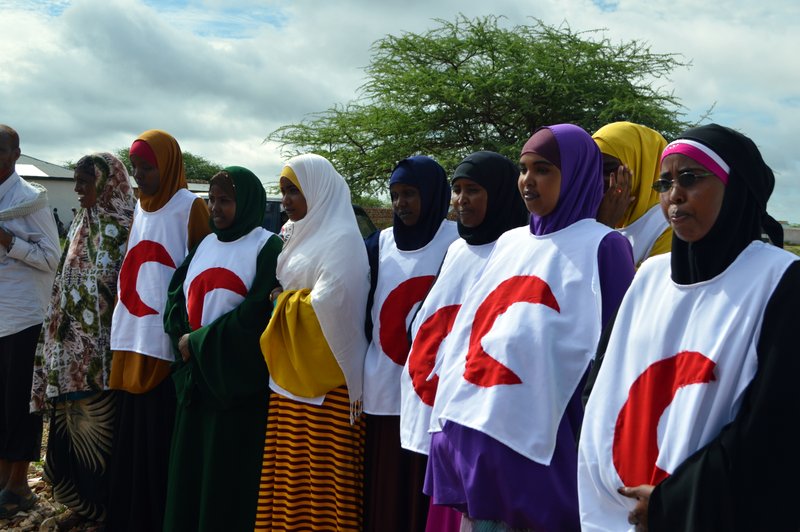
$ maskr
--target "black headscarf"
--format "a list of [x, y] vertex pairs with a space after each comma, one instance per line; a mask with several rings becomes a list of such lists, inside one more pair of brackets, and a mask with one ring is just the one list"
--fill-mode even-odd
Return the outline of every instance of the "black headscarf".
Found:
[[774, 188], [775, 182], [773, 172], [764, 161], [758, 149], [751, 139], [729, 128], [714, 124], [710, 124], [685, 131], [678, 138], [696, 141], [710, 148], [729, 165], [730, 171], [719, 215], [706, 236], [693, 243], [684, 242], [673, 234], [671, 263], [672, 279], [679, 284], [690, 284], [708, 280], [722, 273], [752, 241], [760, 239], [763, 229], [775, 245], [783, 246], [783, 231], [781, 225], [766, 213], [767, 202]]
[[425, 156], [413, 156], [400, 161], [393, 171], [390, 180], [390, 186], [395, 183], [401, 183], [413, 186], [419, 190], [421, 207], [419, 219], [414, 226], [406, 226], [395, 213], [393, 220], [393, 232], [398, 249], [406, 251], [420, 249], [426, 245], [433, 239], [446, 216], [449, 208], [451, 190], [444, 169], [432, 158]]
[[451, 180], [452, 185], [459, 179], [465, 178], [475, 182], [486, 189], [488, 198], [485, 218], [479, 226], [471, 228], [463, 226], [459, 220], [457, 225], [459, 234], [469, 245], [478, 245], [494, 242], [503, 233], [511, 229], [525, 225], [528, 221], [529, 213], [519, 192], [517, 184], [519, 175], [519, 168], [507, 157], [491, 151], [479, 151], [468, 156], [459, 163]]

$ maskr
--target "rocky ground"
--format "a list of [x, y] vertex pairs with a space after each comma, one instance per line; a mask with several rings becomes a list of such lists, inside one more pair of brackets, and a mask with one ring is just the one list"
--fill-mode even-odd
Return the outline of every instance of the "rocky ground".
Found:
[[43, 478], [45, 447], [48, 434], [48, 423], [44, 423], [42, 461], [31, 464], [29, 475], [29, 483], [38, 497], [36, 505], [30, 510], [26, 512], [21, 512], [9, 519], [5, 520], [0, 519], [0, 530], [24, 532], [40, 531], [53, 532], [103, 531], [102, 525], [95, 522], [88, 522], [53, 499], [52, 488]]

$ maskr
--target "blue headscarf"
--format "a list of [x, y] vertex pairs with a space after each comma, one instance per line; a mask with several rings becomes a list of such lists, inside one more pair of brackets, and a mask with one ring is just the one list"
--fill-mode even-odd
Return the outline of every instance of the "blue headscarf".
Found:
[[419, 219], [414, 226], [406, 226], [396, 214], [393, 217], [393, 231], [396, 244], [398, 249], [407, 251], [419, 249], [428, 244], [434, 237], [446, 216], [449, 208], [451, 192], [446, 173], [442, 167], [430, 157], [424, 156], [413, 156], [400, 161], [394, 169], [390, 179], [389, 186], [398, 183], [413, 186], [419, 190], [421, 201], [421, 207]]
[[[560, 230], [582, 219], [590, 218], [594, 220], [603, 195], [602, 160], [600, 150], [590, 135], [580, 127], [572, 124], [560, 124], [539, 128], [523, 148], [521, 155], [535, 151], [530, 148], [537, 136], [553, 136], [558, 149], [558, 161], [553, 161], [554, 155], [536, 152], [558, 166], [561, 172], [560, 194], [555, 209], [545, 217], [531, 213], [530, 228], [532, 233], [540, 236]], [[552, 143], [545, 142], [544, 145], [554, 149]]]

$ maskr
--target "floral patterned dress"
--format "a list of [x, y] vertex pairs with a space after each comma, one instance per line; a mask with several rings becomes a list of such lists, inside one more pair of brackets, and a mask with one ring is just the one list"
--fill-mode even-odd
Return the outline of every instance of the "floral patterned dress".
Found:
[[45, 473], [52, 484], [56, 500], [88, 518], [102, 520], [105, 516], [105, 473], [111, 449], [115, 396], [107, 390], [111, 364], [110, 331], [118, 273], [124, 255], [135, 202], [125, 166], [110, 153], [86, 156], [77, 163], [94, 169], [97, 200], [94, 206], [80, 210], [72, 223], [53, 287], [51, 300], [45, 319], [40, 346], [35, 361], [30, 411], [37, 412], [52, 407]]

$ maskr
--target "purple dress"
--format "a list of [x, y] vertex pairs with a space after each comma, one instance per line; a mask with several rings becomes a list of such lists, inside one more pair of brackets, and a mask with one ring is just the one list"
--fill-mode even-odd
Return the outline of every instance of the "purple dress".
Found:
[[[549, 466], [542, 465], [525, 457], [485, 434], [452, 422], [446, 422], [442, 431], [433, 434], [424, 488], [424, 492], [431, 496], [434, 504], [453, 507], [473, 519], [499, 521], [516, 528], [563, 532], [580, 530], [577, 487], [577, 439], [583, 415], [581, 395], [585, 378], [575, 390], [558, 428], [555, 449]], [[635, 272], [630, 246], [622, 235], [612, 232], [603, 239], [598, 250], [598, 261], [602, 300], [602, 321], [604, 326], [616, 310]]]

